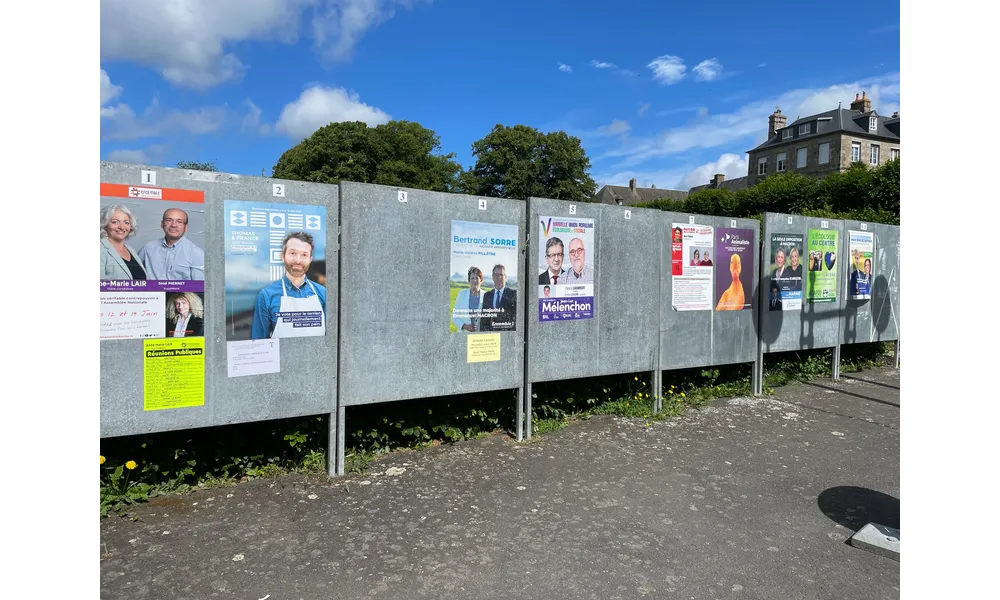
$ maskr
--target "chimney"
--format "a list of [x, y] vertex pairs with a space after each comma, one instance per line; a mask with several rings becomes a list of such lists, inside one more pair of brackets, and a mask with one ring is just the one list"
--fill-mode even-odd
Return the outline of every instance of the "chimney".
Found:
[[716, 188], [720, 187], [725, 178], [725, 174], [715, 174], [713, 178], [710, 183], [712, 188]]
[[778, 130], [785, 127], [788, 118], [780, 112], [780, 107], [776, 107], [775, 112], [770, 115], [768, 121], [768, 139]]
[[894, 111], [891, 118], [898, 118], [899, 116], [899, 115], [898, 111]]
[[866, 92], [862, 91], [860, 98], [857, 94], [855, 100], [851, 103], [850, 108], [853, 111], [857, 111], [862, 113], [871, 112], [871, 99], [866, 97]]
[[633, 178], [629, 180], [629, 188], [632, 193], [635, 193], [636, 187], [636, 180], [637, 179]]

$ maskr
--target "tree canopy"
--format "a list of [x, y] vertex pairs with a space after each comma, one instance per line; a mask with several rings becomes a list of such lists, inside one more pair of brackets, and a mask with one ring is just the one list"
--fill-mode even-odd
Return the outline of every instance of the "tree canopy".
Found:
[[748, 218], [757, 218], [764, 212], [769, 212], [852, 219], [898, 225], [900, 221], [900, 160], [895, 158], [873, 169], [862, 163], [855, 163], [846, 171], [831, 174], [819, 179], [793, 172], [770, 175], [754, 186], [734, 192], [728, 189], [705, 189], [690, 195], [684, 200], [660, 200], [642, 205], [670, 211]]
[[176, 168], [182, 169], [195, 170], [214, 172], [219, 172], [214, 162], [184, 161], [180, 161], [176, 164]]
[[331, 123], [319, 129], [309, 137], [282, 154], [273, 169], [272, 177], [335, 184], [343, 180], [445, 192], [454, 191], [462, 166], [453, 160], [454, 154], [441, 155], [433, 153], [440, 150], [440, 141], [435, 132], [410, 121], [391, 121], [372, 128], [361, 122], [345, 122]]
[[523, 125], [509, 127], [498, 124], [483, 138], [473, 143], [473, 154], [476, 158], [475, 166], [461, 175], [461, 190], [467, 193], [492, 197], [526, 199], [531, 196], [587, 202], [593, 201], [597, 186], [588, 173], [590, 161], [578, 138], [568, 135], [562, 131], [548, 133]]

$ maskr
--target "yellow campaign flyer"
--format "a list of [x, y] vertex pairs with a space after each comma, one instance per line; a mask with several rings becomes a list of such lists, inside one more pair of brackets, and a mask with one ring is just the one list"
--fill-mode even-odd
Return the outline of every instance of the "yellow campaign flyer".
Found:
[[144, 340], [144, 410], [148, 411], [198, 406], [204, 406], [204, 353], [205, 343], [203, 337], [185, 337], [181, 338], [150, 339]]
[[498, 361], [500, 360], [500, 333], [491, 333], [489, 334], [479, 334], [468, 336], [467, 341], [467, 363]]

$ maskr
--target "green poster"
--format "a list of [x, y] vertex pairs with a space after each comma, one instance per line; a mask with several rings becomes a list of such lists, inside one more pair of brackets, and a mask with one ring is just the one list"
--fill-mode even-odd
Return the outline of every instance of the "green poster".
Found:
[[806, 301], [814, 303], [825, 302], [832, 302], [836, 301], [837, 285], [836, 267], [839, 231], [822, 229], [810, 229], [808, 233], [808, 249], [806, 295]]

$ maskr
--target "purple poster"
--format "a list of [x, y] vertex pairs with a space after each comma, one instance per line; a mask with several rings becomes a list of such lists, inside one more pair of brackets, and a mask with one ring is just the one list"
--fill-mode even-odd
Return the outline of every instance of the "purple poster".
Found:
[[751, 309], [753, 300], [754, 238], [754, 231], [750, 229], [718, 228], [715, 232], [715, 295], [717, 311]]

